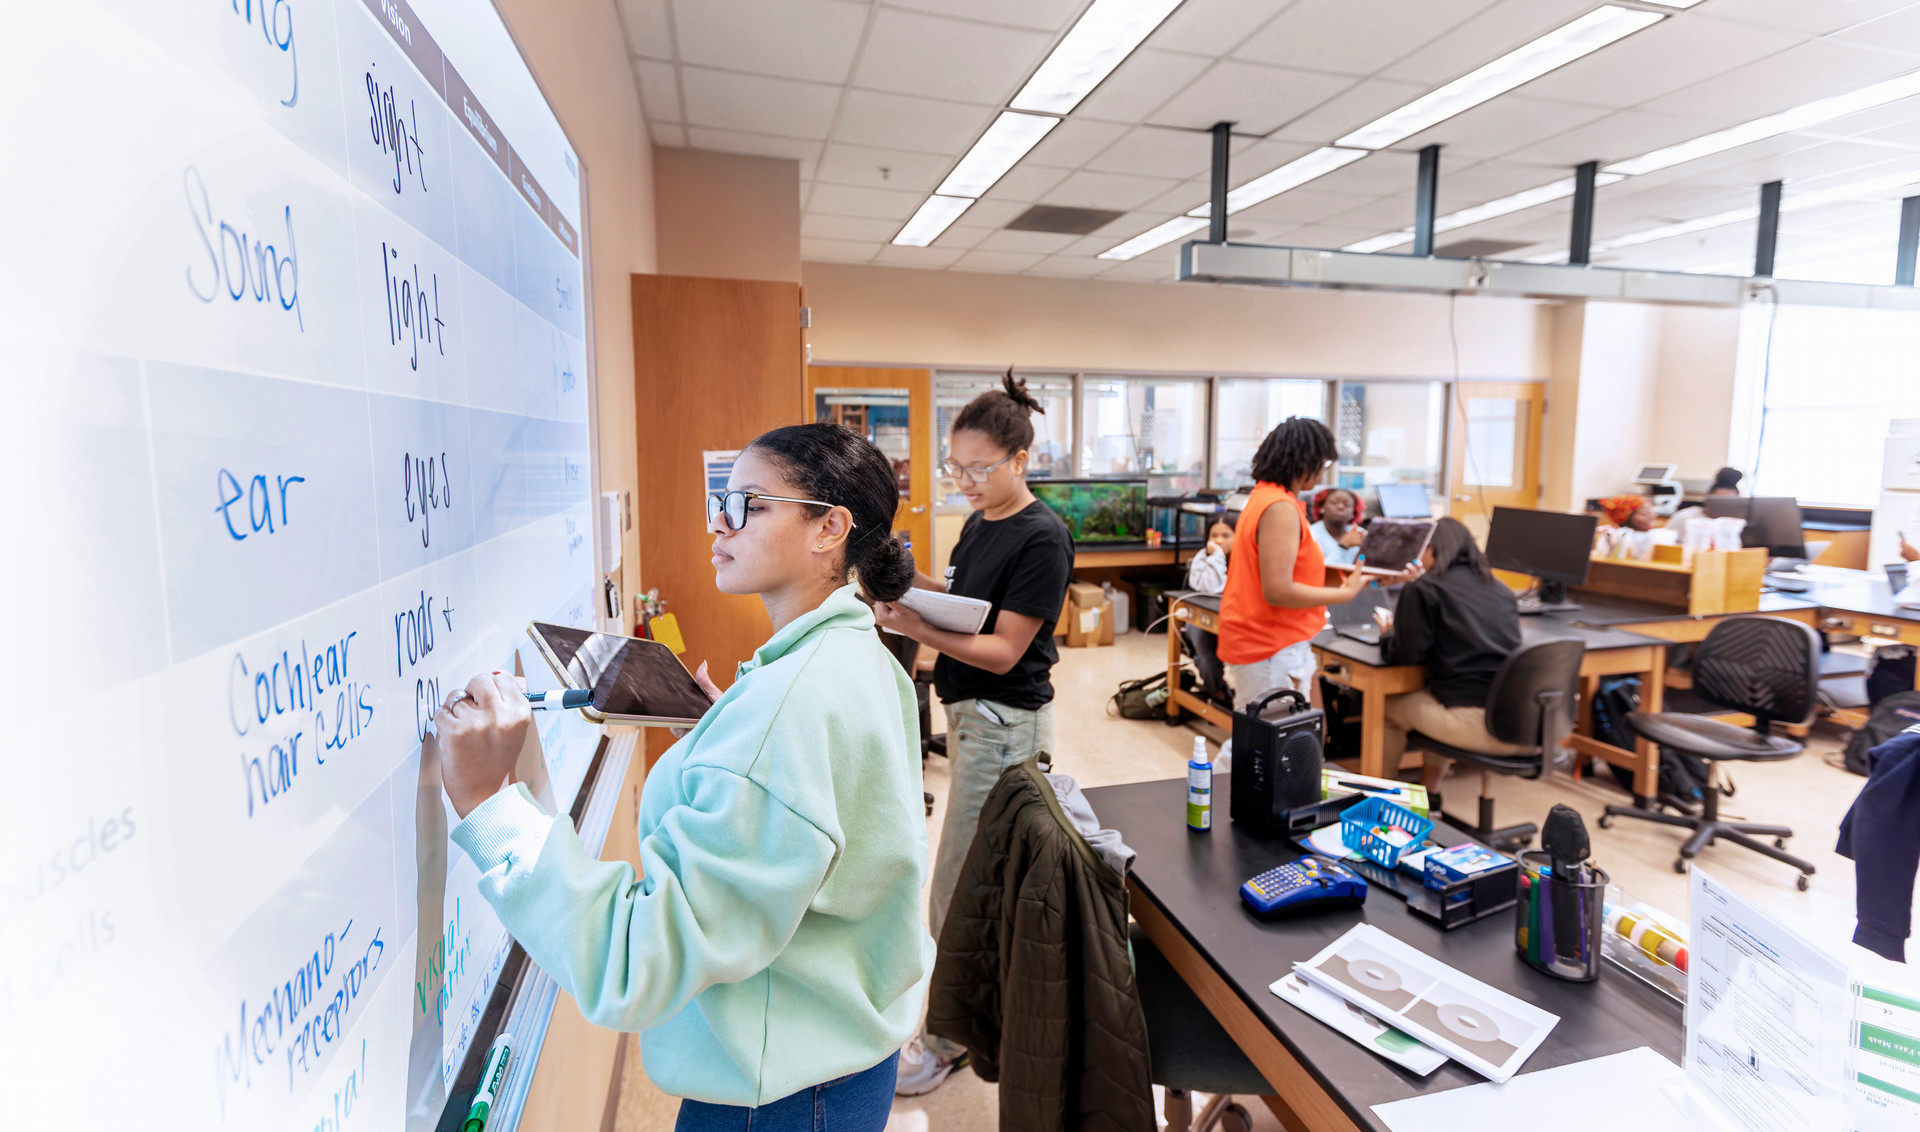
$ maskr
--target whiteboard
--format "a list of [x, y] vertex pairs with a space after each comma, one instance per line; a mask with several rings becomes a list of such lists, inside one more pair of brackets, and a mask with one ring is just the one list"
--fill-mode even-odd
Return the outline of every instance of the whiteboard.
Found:
[[[9, 1127], [426, 1128], [435, 1123], [511, 941], [476, 893], [474, 868], [445, 838], [451, 821], [425, 734], [435, 704], [475, 672], [514, 667], [530, 619], [596, 626], [581, 165], [498, 16], [486, 0], [75, 0], [11, 9], [0, 32], [0, 264], [0, 532], [0, 767], [0, 1036]], [[579, 789], [600, 735], [571, 712], [541, 716], [547, 800], [564, 809]], [[553, 685], [544, 664], [525, 666], [535, 688]]]

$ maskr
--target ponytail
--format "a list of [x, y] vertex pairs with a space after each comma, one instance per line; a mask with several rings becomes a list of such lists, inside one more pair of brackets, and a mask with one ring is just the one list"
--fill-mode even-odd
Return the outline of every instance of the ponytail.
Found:
[[[799, 494], [847, 508], [854, 524], [845, 545], [845, 568], [870, 600], [888, 602], [898, 600], [912, 585], [917, 568], [909, 550], [892, 536], [892, 525], [900, 498], [892, 462], [866, 439], [841, 424], [811, 423], [773, 429], [756, 439], [749, 447], [772, 459]], [[826, 513], [826, 507], [808, 506], [809, 516], [817, 518]]]
[[1035, 435], [1030, 414], [1046, 412], [1044, 408], [1028, 390], [1026, 380], [1015, 378], [1010, 367], [1002, 377], [1002, 388], [980, 394], [967, 404], [954, 419], [952, 432], [975, 431], [986, 437], [998, 448], [1010, 455], [1030, 448]]

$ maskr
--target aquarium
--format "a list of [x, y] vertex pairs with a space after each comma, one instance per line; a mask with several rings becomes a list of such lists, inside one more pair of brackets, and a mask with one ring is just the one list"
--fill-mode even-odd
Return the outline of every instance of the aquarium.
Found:
[[1145, 541], [1148, 522], [1147, 481], [1140, 480], [1054, 480], [1029, 483], [1029, 487], [1037, 497], [1063, 519], [1076, 543], [1136, 543]]

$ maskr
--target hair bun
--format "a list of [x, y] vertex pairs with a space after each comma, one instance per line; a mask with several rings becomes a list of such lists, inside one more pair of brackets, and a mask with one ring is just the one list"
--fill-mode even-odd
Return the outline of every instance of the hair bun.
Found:
[[1032, 413], [1045, 413], [1046, 411], [1039, 401], [1029, 392], [1025, 378], [1015, 378], [1013, 369], [1010, 367], [1003, 376], [1003, 385], [1005, 393], [1017, 405]]
[[861, 590], [874, 601], [889, 602], [896, 601], [912, 587], [917, 571], [916, 563], [908, 547], [890, 534], [884, 534], [860, 548], [853, 566]]

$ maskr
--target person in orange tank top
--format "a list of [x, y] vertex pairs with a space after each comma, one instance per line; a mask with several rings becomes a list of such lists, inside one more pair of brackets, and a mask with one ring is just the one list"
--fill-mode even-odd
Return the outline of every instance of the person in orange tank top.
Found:
[[1350, 602], [1370, 581], [1356, 567], [1339, 587], [1326, 586], [1324, 553], [1309, 532], [1310, 522], [1300, 495], [1314, 487], [1338, 456], [1333, 437], [1325, 425], [1309, 418], [1292, 417], [1275, 427], [1256, 450], [1251, 469], [1257, 484], [1239, 518], [1221, 607], [1218, 651], [1234, 689], [1234, 705], [1238, 709], [1281, 687], [1308, 693], [1316, 665], [1308, 641], [1326, 626], [1326, 605]]

